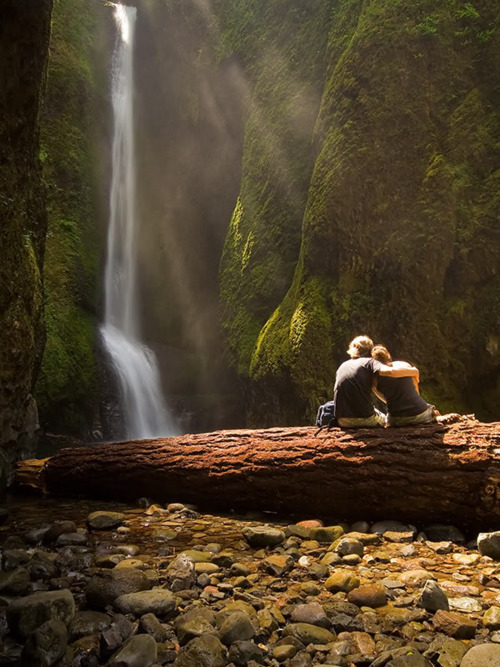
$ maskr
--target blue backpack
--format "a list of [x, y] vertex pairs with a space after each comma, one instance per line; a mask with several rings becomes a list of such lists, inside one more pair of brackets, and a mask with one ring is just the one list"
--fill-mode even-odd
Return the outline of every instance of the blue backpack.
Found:
[[331, 427], [336, 425], [336, 422], [334, 414], [334, 401], [328, 401], [328, 402], [320, 406], [318, 410], [316, 420], [316, 424], [319, 428], [315, 435], [317, 435], [323, 428], [328, 427], [329, 431]]

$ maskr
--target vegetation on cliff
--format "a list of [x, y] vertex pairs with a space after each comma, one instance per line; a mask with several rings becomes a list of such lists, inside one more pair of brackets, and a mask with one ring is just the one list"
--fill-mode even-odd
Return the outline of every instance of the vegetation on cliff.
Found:
[[42, 425], [67, 432], [84, 433], [89, 428], [97, 403], [97, 377], [95, 355], [96, 278], [98, 274], [99, 238], [98, 234], [99, 210], [96, 143], [105, 105], [100, 97], [107, 88], [105, 73], [107, 65], [98, 64], [96, 52], [102, 45], [105, 18], [101, 3], [82, 0], [56, 0], [54, 6], [47, 90], [42, 117], [41, 150], [40, 155], [48, 191], [48, 225], [45, 268], [45, 316], [47, 339], [36, 393]]
[[20, 3], [16, 0], [5, 0], [2, 4], [2, 19], [0, 23], [0, 218], [1, 224], [0, 247], [0, 486], [4, 483], [10, 462], [22, 452], [26, 455], [34, 446], [34, 437], [37, 426], [36, 411], [31, 395], [33, 383], [43, 346], [43, 329], [40, 318], [42, 307], [42, 272], [46, 222], [44, 189], [42, 185], [40, 164], [38, 160], [39, 136], [39, 113], [44, 84], [50, 32], [51, 0], [42, 0], [38, 3]]
[[[224, 325], [241, 374], [250, 374], [251, 422], [273, 421], [281, 423], [311, 418], [318, 403], [332, 395], [335, 366], [343, 359], [348, 339], [365, 331], [390, 346], [395, 355], [412, 360], [421, 367], [424, 395], [442, 408], [475, 409], [484, 417], [494, 418], [500, 396], [500, 317], [498, 260], [499, 234], [498, 166], [500, 131], [499, 105], [500, 43], [498, 13], [492, 0], [470, 2], [421, 0], [411, 4], [389, 0], [355, 2], [342, 0], [333, 4], [326, 56], [328, 61], [314, 143], [317, 150], [303, 221], [300, 253], [283, 253], [262, 229], [262, 210], [286, 210], [284, 202], [300, 214], [296, 201], [279, 190], [262, 167], [244, 169], [241, 196], [231, 224], [221, 270], [221, 293], [226, 308]], [[289, 289], [280, 301], [272, 270], [253, 251], [257, 237], [263, 239], [264, 253], [277, 253], [289, 270], [283, 271], [278, 260], [271, 260]], [[247, 305], [256, 292], [248, 278], [250, 267], [257, 276], [263, 268], [265, 291], [257, 309]], [[259, 104], [260, 127], [275, 115], [274, 97]], [[262, 207], [256, 210], [244, 202], [250, 186]], [[270, 34], [282, 26], [268, 14], [266, 26]], [[266, 230], [273, 229], [273, 214], [265, 223]], [[285, 235], [298, 226], [288, 220]], [[289, 41], [295, 42], [295, 32], [288, 29]], [[317, 32], [316, 43], [321, 45], [322, 31]], [[291, 141], [299, 139], [292, 129]], [[268, 4], [279, 9], [279, 1]], [[295, 263], [293, 279], [289, 267]]]

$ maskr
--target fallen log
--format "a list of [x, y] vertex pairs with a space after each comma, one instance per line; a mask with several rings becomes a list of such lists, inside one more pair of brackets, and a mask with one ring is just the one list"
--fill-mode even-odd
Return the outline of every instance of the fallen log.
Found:
[[449, 426], [438, 424], [428, 426], [382, 429], [333, 430], [314, 437], [315, 429], [307, 427], [225, 431], [150, 440], [132, 441], [63, 449], [45, 462], [39, 483], [49, 494], [132, 501], [144, 495], [159, 502], [181, 501], [212, 509], [261, 510], [346, 519], [396, 518], [414, 521], [446, 521], [461, 525], [473, 522], [497, 528], [500, 515], [500, 423], [483, 424], [470, 419]]

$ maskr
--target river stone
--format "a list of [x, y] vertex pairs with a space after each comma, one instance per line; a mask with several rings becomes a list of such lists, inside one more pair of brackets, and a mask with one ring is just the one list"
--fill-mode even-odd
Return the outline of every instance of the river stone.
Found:
[[75, 602], [70, 590], [64, 589], [58, 591], [38, 592], [26, 597], [14, 600], [7, 609], [7, 623], [12, 632], [23, 637], [27, 637], [35, 630], [47, 621], [53, 620], [62, 621], [65, 625], [69, 624], [75, 613]]
[[86, 595], [89, 605], [99, 609], [111, 604], [119, 597], [126, 594], [147, 590], [151, 587], [147, 576], [140, 570], [135, 569], [119, 570], [113, 569], [111, 570], [103, 570], [92, 577], [86, 589]]
[[293, 606], [291, 616], [292, 623], [306, 623], [325, 628], [330, 628], [330, 622], [323, 607], [317, 602], [312, 602], [305, 604], [300, 604]]
[[500, 645], [491, 643], [475, 645], [466, 653], [460, 664], [460, 667], [498, 667], [500, 664]]
[[30, 560], [31, 556], [32, 555], [23, 549], [8, 549], [4, 551], [2, 561], [3, 570], [7, 571], [10, 570], [14, 570], [25, 564]]
[[408, 570], [399, 575], [399, 579], [402, 583], [409, 587], [418, 588], [424, 585], [427, 581], [435, 579], [434, 575], [427, 571], [422, 569], [415, 569], [413, 570]]
[[349, 538], [354, 539], [360, 542], [365, 546], [375, 546], [380, 545], [382, 541], [380, 537], [377, 533], [366, 533], [354, 531], [344, 534], [344, 538]]
[[336, 525], [335, 526], [319, 527], [310, 529], [310, 539], [318, 542], [321, 544], [328, 544], [333, 542], [340, 538], [344, 534], [344, 530], [342, 526]]
[[[99, 665], [101, 650], [101, 634], [92, 634], [90, 635], [84, 636], [72, 643], [70, 648], [73, 658], [72, 666], [84, 666], [88, 665], [92, 667]], [[63, 665], [68, 664], [63, 662]]]
[[364, 552], [364, 548], [363, 544], [359, 541], [353, 538], [343, 538], [336, 544], [335, 551], [342, 557], [355, 554], [355, 555], [362, 556]]
[[352, 590], [348, 594], [348, 600], [351, 604], [355, 604], [359, 607], [365, 606], [375, 608], [385, 606], [387, 603], [387, 593], [385, 587], [375, 584], [366, 584]]
[[194, 609], [175, 620], [175, 629], [178, 640], [181, 646], [185, 645], [193, 639], [207, 634], [218, 635], [213, 625], [213, 612], [212, 619], [200, 613], [202, 609]]
[[456, 639], [470, 639], [474, 637], [477, 625], [475, 621], [460, 614], [442, 610], [438, 610], [433, 619], [434, 628], [439, 632], [441, 632]]
[[117, 512], [107, 511], [97, 511], [88, 515], [87, 520], [87, 524], [91, 529], [98, 530], [106, 530], [115, 528], [121, 525], [127, 518], [125, 514]]
[[206, 563], [211, 561], [213, 556], [210, 552], [193, 549], [188, 549], [190, 550], [185, 550], [180, 554], [185, 556], [194, 563]]
[[156, 588], [157, 589], [139, 591], [126, 594], [119, 596], [114, 602], [114, 607], [120, 612], [124, 614], [132, 614], [138, 617], [150, 612], [160, 617], [164, 616], [176, 608], [176, 604], [174, 596], [172, 592], [166, 589]]
[[107, 667], [150, 667], [156, 662], [157, 656], [157, 644], [153, 637], [147, 634], [141, 634], [132, 637], [126, 641], [122, 648], [113, 656], [107, 664]]
[[250, 617], [244, 611], [234, 611], [224, 621], [219, 630], [220, 639], [222, 643], [229, 646], [231, 644], [235, 641], [246, 640], [252, 639], [256, 633], [254, 625]]
[[25, 593], [29, 587], [30, 579], [28, 571], [24, 567], [20, 567], [15, 570], [4, 572], [0, 572], [0, 594], [8, 594], [17, 596]]
[[347, 593], [356, 588], [360, 585], [360, 581], [358, 577], [350, 571], [344, 570], [338, 570], [331, 575], [325, 582], [325, 588], [331, 592], [337, 592], [342, 591]]
[[495, 532], [485, 533], [481, 533], [478, 535], [477, 542], [478, 549], [481, 555], [490, 557], [496, 560], [500, 560], [500, 530]]
[[306, 646], [309, 644], [328, 644], [336, 641], [336, 634], [322, 627], [307, 623], [292, 623], [284, 627], [283, 636], [292, 636], [301, 642]]
[[230, 662], [238, 667], [246, 667], [250, 661], [261, 664], [263, 660], [263, 653], [261, 648], [252, 641], [244, 640], [233, 642], [229, 650], [229, 658]]
[[450, 609], [454, 611], [458, 611], [466, 613], [476, 613], [482, 611], [482, 607], [478, 600], [470, 597], [457, 597], [451, 598], [449, 600]]
[[294, 565], [294, 561], [291, 556], [282, 554], [274, 554], [262, 560], [260, 567], [269, 573], [278, 577], [279, 577], [292, 569]]
[[283, 644], [273, 648], [273, 657], [280, 663], [284, 662], [295, 656], [297, 652], [297, 648], [293, 645], [289, 644]]
[[400, 656], [393, 659], [386, 663], [386, 667], [433, 667], [431, 662], [430, 662], [420, 654], [416, 652], [405, 656]]
[[325, 554], [322, 559], [321, 558], [320, 564], [326, 566], [339, 564], [342, 560], [341, 556], [337, 553], [332, 551]]
[[424, 528], [424, 532], [426, 535], [428, 540], [434, 542], [450, 541], [457, 544], [461, 544], [465, 542], [465, 538], [462, 532], [457, 528], [451, 525], [439, 524], [430, 524]]
[[413, 542], [414, 537], [414, 533], [411, 531], [395, 531], [387, 530], [383, 535], [384, 539], [390, 542], [400, 544], [405, 543], [409, 543]]
[[413, 527], [402, 523], [398, 521], [388, 520], [383, 520], [385, 521], [380, 521], [373, 524], [370, 530], [371, 533], [376, 533], [379, 535], [384, 535], [388, 531], [403, 533], [409, 532], [413, 532]]
[[462, 641], [451, 639], [443, 639], [443, 635], [438, 635], [424, 654], [425, 657], [434, 658], [437, 652], [437, 664], [441, 667], [459, 667], [461, 661], [468, 649]]
[[162, 643], [167, 641], [172, 635], [162, 624], [153, 613], [147, 613], [140, 618], [139, 628], [141, 632], [151, 635], [157, 643]]
[[289, 525], [285, 528], [285, 533], [286, 537], [294, 536], [298, 538], [305, 539], [310, 539], [310, 534], [311, 526], [305, 526], [298, 524], [293, 524]]
[[32, 632], [23, 648], [21, 655], [21, 667], [51, 667], [65, 654], [67, 646], [67, 631], [66, 626], [62, 621], [54, 620], [49, 620]]
[[77, 528], [76, 524], [72, 521], [63, 520], [53, 522], [48, 529], [44, 532], [42, 540], [44, 544], [49, 544], [55, 542], [60, 535], [70, 533], [77, 533]]
[[87, 544], [87, 538], [86, 534], [75, 532], [71, 533], [64, 533], [58, 536], [56, 540], [56, 547], [75, 546], [83, 546]]
[[454, 562], [460, 565], [469, 566], [476, 564], [480, 558], [479, 554], [454, 553], [452, 556]]
[[449, 610], [449, 602], [446, 594], [433, 580], [427, 581], [417, 602], [417, 605], [429, 612], [434, 612], [440, 610]]
[[186, 590], [192, 587], [195, 580], [194, 563], [186, 554], [182, 553], [171, 562], [167, 568], [166, 573], [168, 580], [176, 582], [176, 590]]
[[285, 533], [281, 530], [271, 526], [263, 525], [256, 527], [244, 527], [242, 531], [243, 536], [250, 546], [254, 548], [269, 547], [273, 547], [282, 543], [285, 539]]
[[74, 641], [84, 636], [94, 634], [101, 632], [111, 624], [111, 617], [101, 612], [91, 611], [78, 611], [70, 622], [69, 629], [69, 636], [71, 641]]
[[500, 607], [492, 606], [485, 613], [482, 620], [484, 626], [491, 630], [496, 630], [500, 629]]
[[174, 667], [225, 667], [227, 663], [227, 650], [221, 642], [216, 636], [209, 634], [205, 634], [194, 639], [179, 650], [177, 657], [174, 663]]

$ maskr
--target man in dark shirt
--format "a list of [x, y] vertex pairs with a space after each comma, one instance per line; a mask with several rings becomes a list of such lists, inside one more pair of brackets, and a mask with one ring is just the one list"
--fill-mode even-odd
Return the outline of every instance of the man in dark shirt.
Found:
[[[425, 401], [419, 394], [418, 382], [415, 378], [405, 377], [395, 378], [379, 376], [376, 380], [374, 392], [379, 398], [387, 404], [388, 422], [389, 426], [398, 426], [435, 423], [437, 410]], [[389, 351], [384, 346], [378, 345], [372, 349], [372, 358], [384, 364], [394, 367], [408, 367], [409, 363], [402, 361], [393, 361]]]
[[386, 365], [371, 357], [373, 342], [368, 336], [358, 336], [351, 342], [347, 352], [351, 358], [340, 366], [337, 371], [334, 391], [335, 415], [338, 425], [345, 428], [352, 427], [374, 427], [386, 425], [386, 416], [374, 408], [371, 397], [372, 386], [377, 375], [393, 377], [418, 377], [418, 369], [410, 366], [406, 368], [396, 368]]

